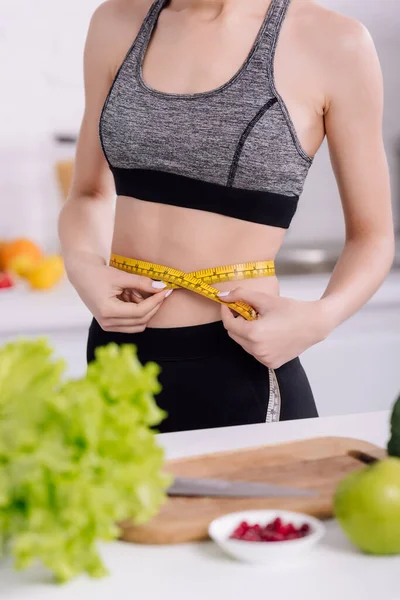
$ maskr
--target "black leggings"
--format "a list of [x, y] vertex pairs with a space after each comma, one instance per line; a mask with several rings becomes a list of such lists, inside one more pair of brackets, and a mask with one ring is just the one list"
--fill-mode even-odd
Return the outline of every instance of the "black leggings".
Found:
[[168, 416], [157, 429], [161, 432], [166, 432], [238, 425], [316, 417], [318, 413], [307, 377], [298, 358], [292, 360], [275, 370], [268, 369], [249, 354], [230, 338], [220, 321], [204, 325], [178, 328], [147, 328], [143, 333], [129, 334], [103, 331], [97, 322], [93, 319], [89, 332], [87, 355], [88, 362], [93, 361], [95, 349], [110, 342], [119, 344], [132, 343], [137, 346], [138, 356], [141, 362], [155, 361], [161, 368], [159, 379], [163, 389], [156, 398], [157, 404], [167, 412]]

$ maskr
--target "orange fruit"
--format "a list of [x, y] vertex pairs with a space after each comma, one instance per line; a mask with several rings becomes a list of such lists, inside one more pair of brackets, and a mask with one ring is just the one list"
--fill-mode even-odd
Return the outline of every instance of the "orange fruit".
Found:
[[24, 257], [24, 261], [16, 262], [16, 268], [15, 272], [22, 275], [36, 262], [42, 258], [42, 251], [37, 244], [30, 240], [25, 238], [19, 238], [5, 244], [1, 249], [0, 261], [3, 269], [6, 270], [13, 270], [13, 263], [17, 258]]
[[60, 281], [64, 273], [64, 266], [61, 256], [55, 255], [53, 256], [48, 256], [33, 265], [29, 271], [26, 277], [33, 289], [40, 290], [47, 290], [51, 288]]

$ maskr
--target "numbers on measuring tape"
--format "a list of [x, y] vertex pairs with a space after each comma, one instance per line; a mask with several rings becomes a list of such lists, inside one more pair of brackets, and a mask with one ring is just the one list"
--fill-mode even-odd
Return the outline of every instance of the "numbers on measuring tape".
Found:
[[227, 303], [220, 300], [218, 296], [219, 290], [211, 286], [212, 283], [270, 276], [275, 274], [274, 261], [263, 261], [224, 266], [200, 270], [188, 273], [169, 267], [135, 259], [129, 259], [112, 253], [109, 266], [135, 274], [148, 276], [152, 279], [158, 279], [163, 281], [171, 288], [182, 288], [190, 290], [221, 304], [225, 304], [247, 320], [253, 320], [257, 318], [256, 311], [249, 305], [242, 301]]

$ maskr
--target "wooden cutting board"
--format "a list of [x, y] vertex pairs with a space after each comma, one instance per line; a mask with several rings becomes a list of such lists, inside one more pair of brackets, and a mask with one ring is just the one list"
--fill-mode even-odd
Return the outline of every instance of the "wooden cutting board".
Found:
[[167, 544], [206, 539], [209, 522], [222, 514], [241, 510], [267, 508], [277, 508], [307, 513], [322, 519], [330, 518], [333, 514], [333, 495], [339, 481], [349, 473], [363, 467], [367, 464], [386, 455], [385, 451], [367, 442], [355, 439], [336, 437], [325, 437], [277, 445], [259, 447], [205, 455], [170, 461], [166, 463], [166, 470], [177, 476], [225, 478], [231, 480], [240, 480], [265, 482], [317, 490], [320, 495], [311, 497], [255, 498], [196, 498], [170, 497], [163, 506], [159, 514], [145, 525], [133, 526], [127, 522], [122, 523], [122, 539], [126, 541], [149, 544]]

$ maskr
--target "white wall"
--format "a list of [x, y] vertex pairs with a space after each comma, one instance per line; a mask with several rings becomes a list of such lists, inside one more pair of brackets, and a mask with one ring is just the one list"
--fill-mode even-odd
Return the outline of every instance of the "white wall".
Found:
[[[51, 140], [52, 132], [57, 131], [77, 133], [83, 107], [82, 76], [82, 51], [90, 15], [98, 4], [96, 0], [1, 0], [0, 43], [1, 84], [0, 105], [0, 208], [2, 216], [0, 220], [0, 237], [23, 234], [36, 238], [48, 247], [56, 246], [55, 221], [60, 199], [54, 176], [54, 162], [59, 156]], [[396, 207], [400, 196], [397, 165], [400, 161], [400, 120], [398, 116], [398, 100], [400, 96], [400, 71], [397, 64], [400, 53], [400, 0], [322, 0], [325, 5], [358, 18], [366, 24], [375, 39], [383, 69], [386, 89], [385, 138], [392, 176], [393, 195]], [[305, 241], [336, 240], [341, 238], [343, 229], [340, 205], [325, 146], [320, 152], [311, 170], [300, 209], [288, 236], [288, 242]]]
[[0, 62], [1, 66], [0, 87], [0, 238], [22, 235], [26, 235], [40, 242], [49, 250], [57, 248], [56, 220], [61, 200], [54, 172], [54, 164], [60, 155], [52, 140], [53, 133], [62, 131], [76, 134], [81, 118], [83, 107], [82, 74], [82, 59], [83, 47], [90, 16], [100, 1], [94, 0], [1, 0], [0, 13]]

